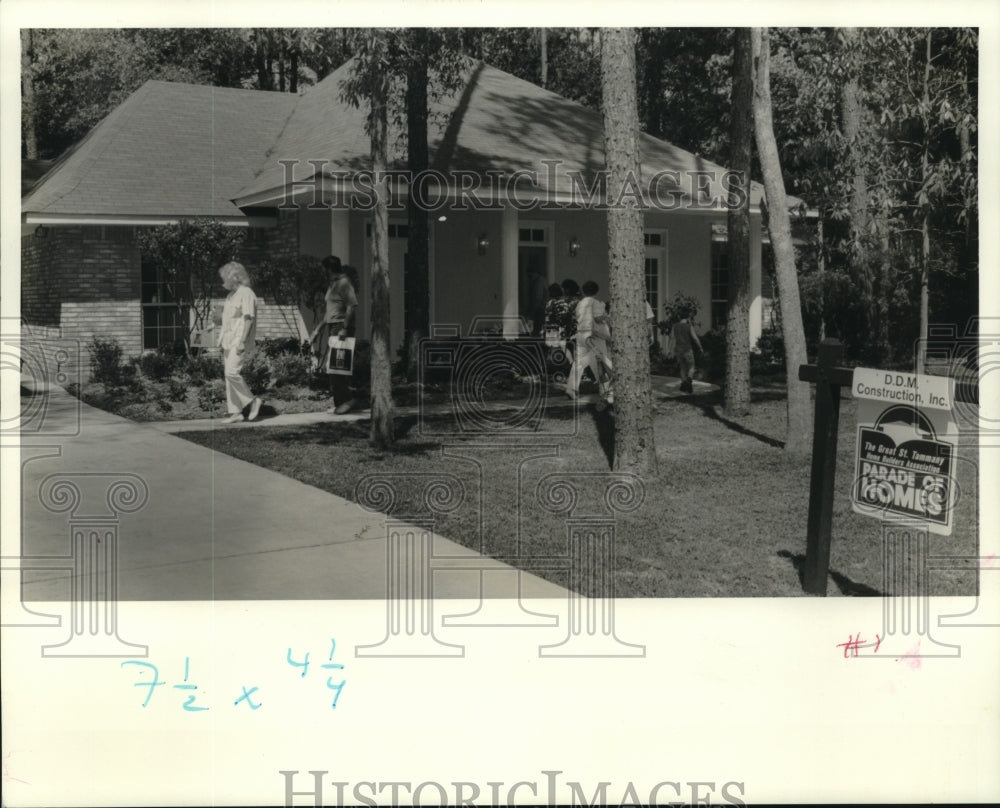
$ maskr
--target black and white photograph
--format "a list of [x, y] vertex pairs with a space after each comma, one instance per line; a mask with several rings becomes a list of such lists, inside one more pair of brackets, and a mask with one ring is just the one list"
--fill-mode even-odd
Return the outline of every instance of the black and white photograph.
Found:
[[758, 20], [741, 4], [627, 3], [617, 12], [544, 3], [411, 3], [182, 6], [13, 2], [2, 9], [2, 415], [3, 799], [5, 805], [622, 805], [999, 800], [1000, 544], [995, 516], [998, 464], [997, 147], [1000, 13], [982, 1], [933, 10], [917, 2], [863, 12], [843, 4], [793, 18], [791, 4], [769, 3]]

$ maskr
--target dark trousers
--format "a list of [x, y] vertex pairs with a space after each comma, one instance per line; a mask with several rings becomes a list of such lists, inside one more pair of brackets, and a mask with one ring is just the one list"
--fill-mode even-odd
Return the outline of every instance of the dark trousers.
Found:
[[347, 401], [351, 398], [350, 387], [351, 377], [346, 375], [336, 374], [328, 374], [331, 397], [335, 406], [339, 406]]

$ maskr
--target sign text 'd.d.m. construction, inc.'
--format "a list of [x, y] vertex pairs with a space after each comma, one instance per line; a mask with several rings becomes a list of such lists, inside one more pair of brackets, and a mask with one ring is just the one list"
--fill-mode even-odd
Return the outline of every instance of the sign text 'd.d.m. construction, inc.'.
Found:
[[946, 436], [954, 433], [951, 417], [954, 384], [951, 378], [858, 368], [853, 373], [852, 394], [858, 401], [858, 435], [856, 471], [852, 494], [853, 509], [857, 512], [883, 519], [925, 522], [931, 532], [950, 536], [956, 495], [953, 460], [956, 442]]

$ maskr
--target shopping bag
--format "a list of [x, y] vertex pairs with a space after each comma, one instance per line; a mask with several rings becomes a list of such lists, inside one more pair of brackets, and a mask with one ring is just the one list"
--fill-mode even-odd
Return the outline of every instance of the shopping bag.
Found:
[[344, 338], [330, 337], [326, 373], [341, 375], [352, 375], [355, 349], [355, 337]]

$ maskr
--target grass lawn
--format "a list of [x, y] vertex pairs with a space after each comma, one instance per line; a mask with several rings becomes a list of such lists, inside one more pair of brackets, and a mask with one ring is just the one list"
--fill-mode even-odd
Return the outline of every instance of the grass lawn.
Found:
[[[645, 481], [645, 500], [637, 511], [617, 517], [615, 594], [620, 597], [789, 596], [802, 594], [799, 571], [804, 560], [810, 461], [788, 458], [782, 448], [785, 402], [781, 389], [758, 387], [751, 415], [731, 422], [721, 415], [720, 395], [661, 400], [657, 405], [655, 435], [660, 464], [659, 478]], [[494, 556], [563, 556], [567, 553], [566, 516], [543, 511], [536, 498], [536, 484], [552, 472], [594, 472], [581, 486], [574, 516], [603, 515], [613, 436], [611, 416], [581, 406], [575, 425], [572, 410], [549, 411], [535, 434], [519, 438], [455, 433], [452, 416], [400, 417], [397, 421], [398, 444], [392, 452], [376, 451], [367, 444], [368, 421], [186, 433], [182, 437], [355, 501], [355, 484], [369, 473], [391, 475], [403, 492], [391, 512], [406, 519], [427, 513], [421, 500], [426, 477], [405, 478], [405, 472], [454, 474], [464, 482], [466, 499], [454, 512], [437, 517], [436, 533]], [[883, 590], [881, 521], [852, 513], [848, 495], [855, 474], [856, 404], [846, 398], [841, 409], [829, 595], [880, 595]], [[977, 555], [977, 500], [974, 447], [959, 448], [958, 481], [962, 492], [951, 537], [930, 536], [930, 555]], [[969, 595], [977, 590], [973, 571], [930, 571], [931, 595]], [[563, 586], [570, 584], [564, 571], [538, 573]]]

